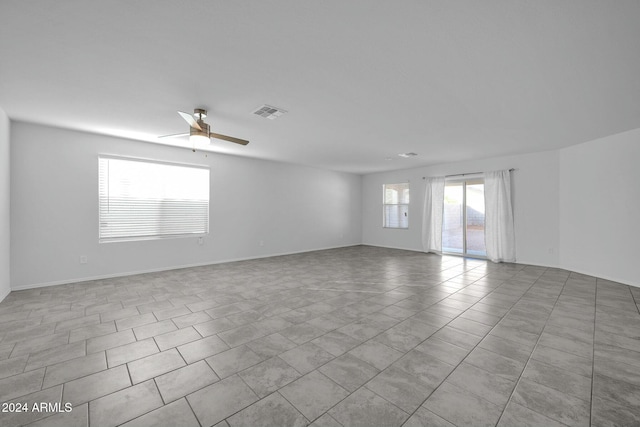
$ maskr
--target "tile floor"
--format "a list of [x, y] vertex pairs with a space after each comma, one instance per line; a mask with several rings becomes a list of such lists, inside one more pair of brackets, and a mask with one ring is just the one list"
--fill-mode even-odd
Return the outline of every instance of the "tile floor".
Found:
[[[504, 264], [363, 246], [12, 292], [0, 305], [0, 425], [5, 426], [231, 426], [518, 426], [579, 426], [640, 425], [640, 289], [566, 271], [516, 264]], [[27, 412], [14, 412], [18, 402]], [[64, 413], [65, 404], [71, 404], [73, 411]]]

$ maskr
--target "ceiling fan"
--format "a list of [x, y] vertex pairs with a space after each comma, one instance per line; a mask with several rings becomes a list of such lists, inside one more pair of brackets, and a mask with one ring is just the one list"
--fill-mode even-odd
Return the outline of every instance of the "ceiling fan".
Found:
[[190, 129], [189, 133], [174, 134], [161, 136], [158, 138], [180, 137], [189, 136], [189, 140], [195, 145], [197, 143], [209, 143], [211, 138], [223, 140], [243, 145], [247, 145], [250, 141], [242, 139], [216, 133], [210, 131], [210, 125], [204, 122], [204, 120], [207, 116], [207, 110], [196, 108], [193, 115], [184, 112], [178, 111], [178, 114], [190, 125]]

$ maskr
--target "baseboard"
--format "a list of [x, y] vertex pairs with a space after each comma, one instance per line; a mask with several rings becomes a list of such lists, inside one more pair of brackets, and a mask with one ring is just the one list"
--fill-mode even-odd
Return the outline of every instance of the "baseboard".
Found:
[[[17, 286], [12, 286], [11, 290], [4, 295], [0, 295], [0, 303], [12, 291], [18, 291], [65, 284], [78, 283], [88, 281], [105, 279], [165, 271], [234, 262], [298, 254], [326, 250], [357, 246], [368, 246], [424, 253], [423, 251], [412, 248], [408, 248], [379, 245], [367, 243], [356, 243], [351, 244], [298, 251], [286, 252], [248, 257], [211, 261], [200, 263], [179, 265], [153, 269], [132, 271], [119, 273], [114, 273], [103, 275], [61, 280], [42, 283], [32, 284]], [[561, 266], [553, 266], [528, 262], [517, 261], [516, 263], [549, 268], [555, 268], [586, 275], [634, 287], [640, 287], [640, 283], [629, 283], [614, 277], [598, 274], [580, 269], [574, 269]]]
[[[522, 261], [518, 260], [515, 264], [521, 264], [534, 266], [548, 268], [555, 268], [590, 276], [626, 285], [634, 287], [640, 287], [640, 283], [630, 283], [624, 280], [606, 275], [596, 273], [583, 270], [564, 267], [560, 265], [555, 265], [555, 266], [530, 262]], [[379, 247], [384, 248], [395, 249], [418, 252], [425, 253], [421, 250], [417, 250], [412, 248], [406, 248], [390, 246], [378, 245], [368, 243], [364, 243], [361, 245], [368, 246]]]
[[5, 292], [3, 293], [5, 294], [0, 294], [0, 303], [9, 295], [12, 289], [10, 289]]
[[630, 286], [640, 288], [640, 283], [630, 283], [615, 277], [600, 274], [577, 268], [578, 269], [570, 268], [563, 268], [565, 270], [593, 277]]
[[367, 246], [384, 248], [401, 250], [410, 251], [414, 252], [425, 253], [422, 249], [409, 248], [392, 246], [388, 246], [375, 244], [367, 243], [363, 243], [361, 245], [363, 246]]
[[260, 259], [281, 256], [292, 255], [318, 251], [343, 248], [347, 247], [360, 246], [360, 243], [351, 244], [313, 249], [299, 251], [285, 252], [248, 257], [236, 258], [199, 263], [170, 266], [152, 269], [131, 271], [118, 273], [113, 273], [102, 275], [60, 280], [48, 282], [15, 286], [11, 286], [11, 291], [18, 291], [53, 286], [113, 278], [173, 270], [219, 264]]

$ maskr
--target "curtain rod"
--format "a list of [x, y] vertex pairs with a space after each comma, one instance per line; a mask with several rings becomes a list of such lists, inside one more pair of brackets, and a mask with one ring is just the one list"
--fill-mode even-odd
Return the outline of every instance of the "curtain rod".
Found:
[[[483, 172], [474, 172], [472, 173], [466, 173], [449, 175], [445, 175], [445, 178], [449, 177], [460, 176], [471, 175], [475, 175], [485, 173]], [[511, 172], [515, 171], [515, 168], [512, 168], [508, 170]], [[423, 181], [424, 180], [428, 177], [422, 177]]]

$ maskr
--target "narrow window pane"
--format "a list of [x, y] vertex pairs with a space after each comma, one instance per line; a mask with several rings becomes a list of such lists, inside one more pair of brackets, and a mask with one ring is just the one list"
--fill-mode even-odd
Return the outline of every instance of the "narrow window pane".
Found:
[[385, 205], [385, 228], [408, 228], [408, 205]]
[[384, 196], [385, 194], [384, 203], [387, 204], [409, 204], [409, 188], [408, 183], [403, 183], [399, 184], [386, 184], [384, 187]]

